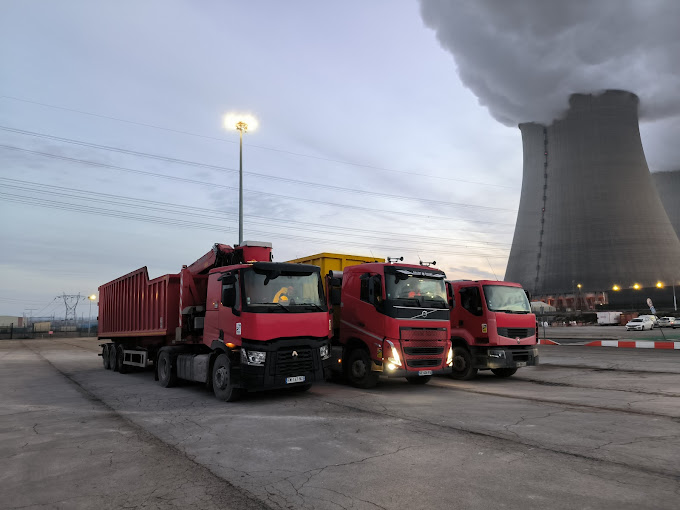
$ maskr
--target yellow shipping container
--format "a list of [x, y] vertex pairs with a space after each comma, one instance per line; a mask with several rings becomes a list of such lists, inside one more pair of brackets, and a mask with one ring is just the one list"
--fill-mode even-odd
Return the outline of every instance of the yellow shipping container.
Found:
[[315, 265], [320, 267], [322, 277], [328, 274], [329, 271], [341, 271], [346, 267], [366, 263], [377, 262], [384, 263], [386, 259], [374, 257], [367, 257], [355, 255], [338, 254], [330, 253], [322, 253], [287, 261], [291, 263], [297, 263]]

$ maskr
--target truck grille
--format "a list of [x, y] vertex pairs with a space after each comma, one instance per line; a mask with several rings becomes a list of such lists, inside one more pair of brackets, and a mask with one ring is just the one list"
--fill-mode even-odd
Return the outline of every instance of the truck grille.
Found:
[[433, 341], [448, 340], [446, 328], [422, 328], [402, 327], [400, 330], [400, 336], [401, 340], [412, 341], [419, 341], [426, 340]]
[[[295, 349], [287, 349], [277, 351], [276, 364], [276, 373], [283, 376], [300, 375], [314, 370], [314, 363], [312, 350], [308, 348], [297, 348]], [[297, 352], [297, 356], [293, 356], [293, 352]]]
[[443, 353], [445, 347], [404, 347], [405, 354], [410, 355], [439, 355]]
[[497, 329], [498, 335], [505, 337], [512, 338], [526, 338], [535, 335], [535, 328], [507, 328], [499, 327]]
[[407, 365], [414, 368], [435, 367], [441, 365], [441, 359], [415, 359], [413, 360], [407, 360]]

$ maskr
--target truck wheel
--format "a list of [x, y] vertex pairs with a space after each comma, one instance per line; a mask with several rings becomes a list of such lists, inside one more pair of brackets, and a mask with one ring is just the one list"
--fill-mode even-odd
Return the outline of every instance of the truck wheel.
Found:
[[108, 344], [108, 352], [110, 369], [114, 371], [118, 371], [117, 364], [117, 350], [115, 344]]
[[241, 389], [233, 387], [231, 375], [231, 364], [229, 358], [226, 354], [220, 354], [215, 361], [212, 374], [213, 392], [218, 399], [228, 402], [232, 402], [237, 400], [241, 397], [242, 393]]
[[109, 356], [109, 351], [108, 344], [104, 344], [102, 347], [102, 355], [103, 365], [104, 369], [109, 370], [111, 369], [110, 361]]
[[458, 346], [460, 347], [454, 347], [453, 354], [453, 370], [451, 374], [451, 377], [458, 380], [469, 380], [475, 377], [477, 373], [477, 369], [474, 366], [471, 354], [467, 348]]
[[117, 371], [122, 374], [128, 373], [129, 367], [123, 363], [124, 361], [124, 346], [121, 344], [119, 344], [116, 349], [117, 351]]
[[430, 380], [432, 376], [419, 376], [417, 377], [406, 377], [407, 381], [411, 384], [418, 385], [422, 385], [427, 384]]
[[499, 368], [497, 369], [491, 369], [492, 373], [498, 377], [505, 378], [511, 377], [513, 375], [517, 372], [517, 368]]
[[377, 383], [379, 375], [378, 373], [371, 371], [371, 361], [367, 352], [364, 349], [358, 348], [350, 352], [345, 369], [345, 375], [352, 386], [367, 389], [374, 387]]
[[177, 377], [175, 372], [172, 368], [172, 360], [169, 351], [163, 351], [159, 354], [158, 361], [158, 365], [157, 369], [158, 373], [158, 379], [161, 386], [167, 388], [175, 386], [177, 382]]

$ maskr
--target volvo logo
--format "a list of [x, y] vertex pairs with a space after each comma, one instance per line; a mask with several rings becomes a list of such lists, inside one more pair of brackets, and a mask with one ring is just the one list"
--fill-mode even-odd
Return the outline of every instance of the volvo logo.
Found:
[[297, 351], [294, 350], [292, 353], [292, 357], [298, 357], [298, 355]]
[[434, 310], [424, 310], [419, 314], [415, 316], [411, 317], [411, 319], [425, 318], [429, 315], [437, 311], [437, 309], [432, 309]]

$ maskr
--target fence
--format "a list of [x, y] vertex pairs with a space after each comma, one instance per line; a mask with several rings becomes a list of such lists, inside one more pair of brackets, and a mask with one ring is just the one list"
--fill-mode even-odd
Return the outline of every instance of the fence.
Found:
[[0, 327], [0, 340], [15, 339], [54, 338], [80, 337], [97, 336], [97, 324], [93, 323], [89, 329], [87, 324], [67, 325], [55, 325], [49, 329], [37, 327], [39, 323], [26, 327], [16, 327], [12, 326], [6, 327]]

